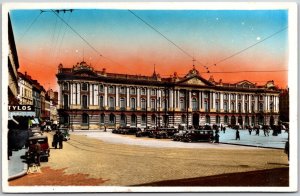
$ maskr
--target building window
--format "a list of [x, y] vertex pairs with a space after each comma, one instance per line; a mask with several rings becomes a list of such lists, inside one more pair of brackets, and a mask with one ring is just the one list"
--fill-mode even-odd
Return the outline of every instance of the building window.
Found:
[[220, 124], [220, 116], [218, 114], [216, 117], [216, 123], [219, 124]]
[[120, 100], [120, 107], [122, 110], [125, 109], [126, 105], [125, 104], [125, 98], [121, 97]]
[[151, 117], [151, 121], [152, 125], [155, 125], [156, 123], [156, 116], [153, 114]]
[[126, 124], [126, 115], [125, 114], [121, 114], [120, 120], [120, 124], [123, 126], [127, 125]]
[[204, 103], [205, 112], [208, 112], [209, 108], [208, 107], [208, 102], [206, 100]]
[[145, 88], [141, 88], [141, 95], [146, 95], [146, 89]]
[[120, 87], [120, 94], [125, 94], [125, 87]]
[[227, 102], [224, 102], [224, 111], [227, 112], [228, 112], [228, 106]]
[[142, 110], [146, 110], [146, 101], [143, 97], [141, 100], [141, 108]]
[[109, 123], [111, 124], [115, 124], [115, 115], [111, 113], [109, 117]]
[[235, 99], [235, 94], [231, 94], [231, 98], [232, 100]]
[[88, 99], [87, 95], [82, 95], [82, 107], [83, 109], [87, 109], [88, 107]]
[[104, 100], [103, 96], [100, 96], [100, 98], [99, 103], [101, 108], [104, 107]]
[[227, 124], [228, 124], [229, 120], [228, 116], [226, 116], [228, 115], [224, 116], [224, 123]]
[[187, 121], [186, 117], [187, 116], [183, 114], [181, 117], [181, 123], [184, 124], [187, 122], [186, 119]]
[[220, 110], [220, 105], [218, 101], [216, 101], [216, 111], [219, 112]]
[[63, 85], [63, 90], [68, 90], [68, 83], [65, 82]]
[[104, 87], [101, 83], [99, 86], [99, 91], [103, 93], [104, 91]]
[[263, 100], [263, 96], [261, 94], [259, 97], [260, 102], [261, 101]]
[[270, 103], [270, 111], [272, 111], [273, 113], [274, 107], [273, 108], [274, 104], [272, 103]]
[[208, 115], [206, 115], [206, 124], [210, 124], [210, 116]]
[[242, 99], [242, 95], [240, 94], [238, 94], [238, 98], [239, 100]]
[[109, 107], [110, 109], [114, 109], [115, 107], [115, 101], [114, 97], [109, 97]]
[[130, 94], [135, 95], [136, 93], [136, 89], [133, 87], [131, 87], [130, 90]]
[[245, 103], [245, 107], [244, 105], [245, 109], [245, 112], [248, 113], [248, 103]]
[[130, 105], [131, 109], [134, 110], [136, 109], [136, 102], [135, 98], [131, 98]]
[[147, 117], [144, 113], [142, 116], [141, 122], [142, 124], [146, 124], [146, 121]]
[[112, 94], [115, 93], [115, 89], [114, 86], [109, 86], [108, 91], [108, 93]]
[[184, 99], [180, 99], [180, 108], [183, 112], [185, 109], [185, 103]]
[[255, 104], [253, 102], [251, 105], [251, 111], [254, 112], [255, 110]]
[[245, 100], [248, 100], [249, 95], [245, 95]]
[[84, 125], [88, 125], [89, 123], [89, 118], [88, 114], [84, 113], [82, 115], [82, 124]]
[[238, 106], [238, 112], [241, 113], [242, 112], [241, 103], [239, 101]]
[[198, 103], [196, 98], [192, 98], [192, 109], [193, 111], [197, 111], [198, 109]]
[[228, 100], [228, 94], [224, 94], [224, 100]]
[[180, 97], [185, 97], [185, 95], [184, 91], [180, 91], [179, 94]]
[[86, 83], [82, 83], [82, 91], [87, 91], [88, 89], [88, 84]]
[[275, 96], [270, 96], [270, 100], [273, 101], [273, 97]]
[[151, 109], [154, 110], [155, 110], [155, 106], [156, 102], [155, 99], [151, 99]]
[[[63, 98], [64, 100], [64, 109], [68, 109], [69, 108], [69, 104], [68, 95], [66, 94], [65, 93]], [[34, 102], [34, 106], [35, 104], [35, 100], [33, 100]]]
[[259, 111], [262, 112], [263, 112], [263, 103], [260, 103], [259, 106]]
[[251, 95], [251, 100], [254, 101], [255, 99], [254, 95]]
[[105, 123], [105, 114], [101, 114], [100, 117], [100, 123], [103, 124]]
[[204, 98], [208, 98], [208, 96], [209, 92], [204, 92]]
[[216, 99], [219, 99], [220, 97], [220, 93], [216, 93]]
[[168, 101], [165, 99], [163, 99], [162, 102], [162, 108], [164, 109], [168, 108]]
[[235, 103], [233, 102], [231, 102], [231, 110], [234, 111], [235, 111]]
[[156, 95], [156, 89], [151, 89], [151, 94], [152, 96]]
[[136, 126], [136, 120], [137, 122], [136, 116], [137, 115], [133, 114], [131, 116], [131, 124], [132, 126]]

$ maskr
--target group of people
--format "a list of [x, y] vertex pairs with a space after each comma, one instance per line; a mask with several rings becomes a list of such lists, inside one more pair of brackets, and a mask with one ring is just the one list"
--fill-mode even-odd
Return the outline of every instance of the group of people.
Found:
[[63, 147], [63, 143], [64, 137], [62, 133], [63, 132], [57, 131], [56, 132], [53, 137], [52, 148], [53, 146], [56, 150], [58, 145], [59, 149], [62, 149]]

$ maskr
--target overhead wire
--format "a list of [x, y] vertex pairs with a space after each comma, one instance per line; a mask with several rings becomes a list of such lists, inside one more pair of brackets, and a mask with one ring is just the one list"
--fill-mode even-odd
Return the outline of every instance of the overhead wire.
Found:
[[149, 27], [160, 35], [169, 42], [182, 52], [189, 57], [193, 59], [192, 60], [197, 62], [202, 66], [207, 69], [209, 69], [205, 66], [200, 62], [196, 59], [195, 59], [193, 55], [190, 54], [185, 50], [177, 44], [172, 40], [159, 31], [159, 30], [146, 21], [131, 10], [128, 9], [129, 12], [133, 15], [140, 20]]
[[115, 61], [110, 58], [107, 57], [103, 55], [91, 44], [81, 35], [68, 23], [62, 18], [57, 14], [55, 10], [51, 10], [62, 22], [66, 25], [78, 36], [86, 43], [89, 47], [101, 57], [114, 63], [115, 64], [116, 64], [120, 66], [124, 66], [119, 63]]
[[233, 57], [238, 55], [247, 50], [265, 41], [280, 33], [285, 30], [288, 29], [288, 26], [287, 26], [283, 28], [270, 35], [263, 39], [243, 49], [234, 53], [231, 55], [227, 57], [222, 59], [215, 63], [207, 67], [213, 66], [213, 65], [215, 66], [220, 63], [225, 61]]
[[21, 37], [18, 38], [19, 41], [22, 40], [29, 30], [30, 30], [33, 25], [41, 15], [42, 13], [41, 11], [34, 19], [24, 32], [21, 36]]

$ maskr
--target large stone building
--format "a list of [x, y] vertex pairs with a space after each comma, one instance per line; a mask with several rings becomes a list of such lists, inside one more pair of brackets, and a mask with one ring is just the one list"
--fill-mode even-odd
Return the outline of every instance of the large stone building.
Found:
[[33, 105], [32, 88], [32, 81], [31, 76], [27, 75], [27, 73], [24, 74], [20, 72], [18, 72], [18, 77], [19, 75], [18, 82], [18, 87], [19, 89], [18, 98], [20, 105]]
[[186, 124], [195, 126], [206, 124], [238, 124], [242, 125], [271, 124], [277, 124], [279, 115], [279, 95], [280, 91], [276, 88], [273, 81], [266, 82], [267, 85], [259, 86], [246, 80], [232, 84], [214, 81], [212, 77], [208, 80], [204, 79], [194, 67], [183, 77], [179, 77], [175, 72], [173, 76], [163, 78], [158, 74], [154, 72], [152, 76], [129, 75], [125, 74], [107, 73], [105, 69], [101, 71], [95, 70], [84, 62], [75, 64], [72, 68], [66, 68], [60, 63], [57, 76], [59, 87], [59, 107], [58, 112], [61, 123], [67, 123], [75, 129], [100, 129], [104, 127], [133, 126], [143, 127], [150, 126], [172, 126], [176, 127], [180, 124]]

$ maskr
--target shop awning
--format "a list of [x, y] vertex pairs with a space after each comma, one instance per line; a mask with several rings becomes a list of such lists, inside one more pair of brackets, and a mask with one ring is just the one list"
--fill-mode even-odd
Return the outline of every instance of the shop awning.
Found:
[[8, 119], [11, 119], [15, 116], [22, 116], [33, 117], [35, 116], [35, 112], [33, 111], [9, 111], [8, 114]]

